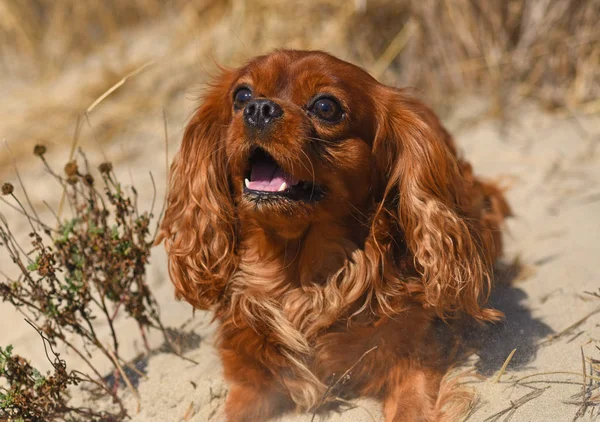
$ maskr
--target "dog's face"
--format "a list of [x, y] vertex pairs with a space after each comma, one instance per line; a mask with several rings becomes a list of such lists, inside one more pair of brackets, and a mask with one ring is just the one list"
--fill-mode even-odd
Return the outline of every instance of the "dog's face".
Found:
[[355, 66], [324, 54], [277, 53], [257, 58], [234, 74], [226, 98], [231, 120], [226, 129], [224, 146], [228, 160], [228, 176], [241, 218], [257, 220], [261, 225], [273, 228], [283, 237], [297, 237], [311, 222], [339, 220], [356, 209], [364, 211], [373, 181], [373, 162], [371, 150], [375, 133], [373, 88], [377, 84], [367, 73]]

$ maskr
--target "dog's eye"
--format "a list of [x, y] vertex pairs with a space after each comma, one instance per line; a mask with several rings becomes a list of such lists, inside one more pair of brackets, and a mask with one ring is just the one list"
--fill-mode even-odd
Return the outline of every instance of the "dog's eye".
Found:
[[236, 109], [240, 109], [245, 106], [246, 103], [252, 99], [252, 93], [249, 88], [243, 87], [237, 90], [234, 95], [234, 106]]
[[339, 120], [342, 116], [342, 111], [341, 107], [338, 102], [333, 99], [329, 98], [321, 98], [314, 103], [311, 108], [311, 111], [320, 118], [327, 121], [333, 122]]

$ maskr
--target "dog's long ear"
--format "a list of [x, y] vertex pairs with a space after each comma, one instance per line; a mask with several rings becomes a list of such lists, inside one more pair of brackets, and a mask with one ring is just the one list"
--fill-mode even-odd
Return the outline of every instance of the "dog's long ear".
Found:
[[158, 241], [164, 239], [169, 261], [169, 272], [178, 297], [182, 297], [197, 308], [208, 309], [219, 301], [228, 280], [237, 264], [235, 240], [236, 236], [235, 210], [226, 169], [225, 142], [224, 134], [230, 118], [228, 91], [233, 76], [225, 71], [209, 89], [201, 105], [187, 126], [180, 149], [171, 166], [167, 206]]
[[401, 90], [380, 86], [381, 91], [378, 97], [378, 128], [373, 147], [376, 164], [382, 180], [381, 199], [377, 218], [384, 216], [403, 238], [406, 250], [406, 259], [411, 259], [420, 279], [423, 301], [428, 305], [434, 307], [440, 317], [448, 317], [460, 312], [468, 313], [479, 319], [489, 320], [498, 319], [502, 313], [481, 307], [487, 298], [491, 281], [491, 259], [483, 244], [478, 218], [470, 215], [471, 207], [466, 180], [462, 177], [451, 139], [433, 112], [424, 105]]

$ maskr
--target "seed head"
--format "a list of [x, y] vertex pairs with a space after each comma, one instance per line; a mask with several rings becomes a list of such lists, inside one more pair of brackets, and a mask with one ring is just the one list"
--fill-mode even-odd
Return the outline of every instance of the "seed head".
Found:
[[72, 176], [76, 176], [78, 172], [78, 167], [76, 162], [74, 161], [70, 161], [65, 165], [64, 170], [67, 176], [72, 177]]
[[1, 190], [3, 195], [10, 195], [13, 193], [14, 189], [13, 185], [11, 183], [7, 182], [3, 184]]
[[34, 146], [34, 155], [41, 157], [42, 156], [46, 153], [46, 146], [39, 144]]
[[113, 168], [112, 165], [113, 164], [109, 162], [105, 162], [100, 164], [98, 170], [99, 168], [100, 173], [105, 174], [107, 174], [111, 172]]
[[85, 174], [83, 177], [84, 183], [88, 186], [92, 187], [94, 183], [94, 179], [92, 175], [90, 174]]

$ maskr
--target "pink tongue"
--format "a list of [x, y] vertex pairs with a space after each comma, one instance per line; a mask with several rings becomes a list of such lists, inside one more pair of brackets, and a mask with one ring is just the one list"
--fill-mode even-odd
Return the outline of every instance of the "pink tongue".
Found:
[[251, 190], [273, 192], [277, 192], [284, 181], [288, 187], [296, 184], [299, 182], [288, 174], [284, 173], [282, 169], [272, 163], [266, 162], [260, 162], [253, 165], [250, 180], [247, 188]]

